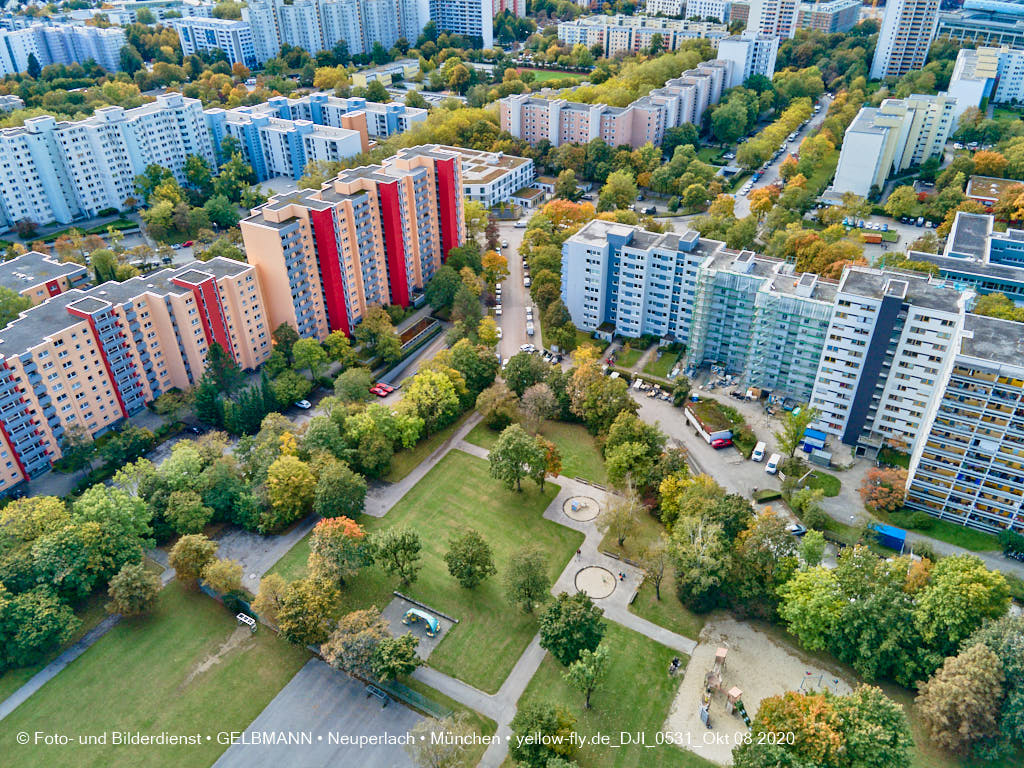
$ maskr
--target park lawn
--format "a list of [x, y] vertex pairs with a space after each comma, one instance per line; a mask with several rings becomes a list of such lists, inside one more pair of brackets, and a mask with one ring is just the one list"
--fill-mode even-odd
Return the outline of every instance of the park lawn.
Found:
[[538, 83], [553, 80], [572, 78], [579, 80], [585, 76], [581, 73], [543, 69], [525, 68], [521, 68], [517, 70], [521, 74], [525, 72], [532, 72], [535, 76], [533, 82]]
[[[494, 734], [497, 727], [495, 721], [465, 706], [428, 685], [412, 677], [402, 678], [402, 684], [440, 705], [449, 709], [456, 715], [462, 714], [465, 718], [467, 723], [479, 733], [485, 736], [490, 736]], [[468, 746], [466, 753], [467, 759], [465, 765], [477, 765], [487, 748], [487, 744], [477, 744]]]
[[583, 695], [563, 680], [564, 667], [548, 653], [520, 699], [520, 707], [528, 701], [541, 701], [563, 706], [577, 719], [575, 730], [586, 738], [601, 734], [611, 735], [612, 744], [618, 744], [620, 732], [645, 733], [647, 745], [633, 744], [615, 748], [605, 745], [585, 744], [571, 756], [583, 768], [629, 768], [645, 766], [693, 768], [713, 765], [694, 754], [666, 744], [651, 746], [664, 723], [683, 675], [669, 677], [667, 671], [672, 659], [681, 654], [615, 622], [608, 622], [604, 640], [609, 649], [609, 669], [603, 686], [592, 695], [590, 711], [583, 708]]
[[307, 651], [290, 645], [268, 630], [235, 636], [237, 645], [229, 645], [239, 625], [220, 603], [173, 582], [161, 592], [157, 608], [147, 616], [122, 621], [93, 646], [0, 723], [0, 739], [11, 762], [23, 768], [69, 765], [102, 768], [197, 765], [211, 765], [226, 748], [215, 739], [192, 746], [127, 747], [101, 746], [13, 746], [16, 732], [41, 730], [77, 736], [115, 730], [149, 733], [212, 734], [221, 731], [243, 731], [311, 656]]
[[583, 330], [577, 329], [576, 334], [576, 349], [586, 345], [590, 345], [595, 347], [602, 352], [609, 346], [609, 342], [603, 339], [594, 337], [588, 332]]
[[718, 166], [723, 165], [727, 162], [722, 158], [726, 151], [719, 147], [706, 146], [697, 150], [697, 157], [703, 162]]
[[388, 473], [383, 479], [391, 484], [402, 480], [456, 432], [473, 411], [469, 411], [464, 414], [453, 424], [423, 439], [410, 449], [404, 449], [396, 452], [392, 459], [391, 467]]
[[841, 482], [839, 478], [835, 476], [820, 470], [816, 470], [805, 480], [805, 486], [814, 489], [821, 489], [826, 497], [834, 497], [839, 494], [841, 487]]
[[652, 357], [642, 370], [645, 373], [667, 380], [669, 374], [681, 355], [673, 352], [664, 352], [660, 358]]
[[97, 625], [108, 615], [105, 606], [109, 599], [105, 590], [95, 591], [79, 605], [75, 607], [75, 615], [81, 620], [82, 624], [63, 646], [49, 654], [39, 664], [11, 669], [0, 675], [0, 701], [5, 699], [26, 683], [37, 673], [55, 659], [64, 651]]
[[839, 149], [830, 152], [808, 178], [806, 188], [813, 191], [817, 195], [821, 194], [828, 186], [837, 168], [839, 156]]
[[631, 346], [629, 350], [621, 347], [615, 354], [615, 365], [624, 369], [631, 369], [637, 364], [640, 358], [646, 350], [646, 348], [639, 348]]
[[[450, 452], [382, 518], [362, 517], [360, 521], [370, 533], [393, 526], [408, 526], [419, 532], [423, 542], [422, 569], [415, 583], [406, 586], [374, 565], [363, 569], [343, 587], [339, 614], [375, 605], [382, 610], [392, 599], [392, 590], [398, 590], [460, 621], [431, 655], [429, 665], [489, 693], [497, 691], [537, 631], [537, 619], [510, 604], [505, 595], [502, 575], [512, 555], [523, 546], [534, 545], [547, 554], [548, 575], [553, 584], [584, 539], [581, 533], [543, 519], [543, 513], [560, 488], [549, 481], [542, 492], [533, 482], [524, 483], [522, 493], [507, 490], [490, 476], [487, 461], [456, 450]], [[449, 574], [443, 559], [451, 537], [470, 528], [477, 530], [492, 548], [499, 573], [473, 590], [462, 589]], [[304, 577], [309, 549], [308, 537], [294, 546], [272, 569], [287, 579]]]
[[875, 514], [883, 521], [962, 548], [977, 552], [999, 551], [1003, 549], [996, 536], [948, 521], [929, 516], [929, 526], [925, 528], [916, 528], [910, 525], [911, 513], [908, 509], [887, 515], [880, 513]]
[[[555, 443], [561, 455], [562, 463], [562, 476], [571, 477], [579, 477], [602, 485], [607, 479], [603, 457], [592, 435], [581, 425], [555, 421], [547, 421], [541, 427], [540, 434]], [[467, 442], [489, 450], [493, 447], [499, 437], [499, 433], [480, 423], [473, 428], [466, 436]]]

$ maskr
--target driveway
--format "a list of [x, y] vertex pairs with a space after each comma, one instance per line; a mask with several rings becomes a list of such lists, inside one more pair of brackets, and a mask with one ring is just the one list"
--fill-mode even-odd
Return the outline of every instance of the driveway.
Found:
[[[509, 243], [509, 247], [501, 249], [503, 254], [508, 260], [509, 276], [502, 283], [502, 316], [496, 320], [502, 331], [502, 338], [499, 344], [502, 360], [506, 360], [519, 351], [520, 346], [527, 343], [534, 343], [538, 348], [542, 346], [539, 314], [529, 295], [529, 291], [523, 284], [524, 273], [519, 248], [526, 230], [513, 227], [515, 222], [499, 222], [499, 238]], [[536, 332], [533, 337], [527, 337], [525, 311], [527, 306], [533, 307]]]
[[[403, 738], [422, 717], [409, 708], [394, 702], [382, 709], [378, 699], [366, 695], [364, 685], [317, 659], [308, 662], [277, 695], [250, 725], [243, 735], [235, 734], [235, 741], [214, 765], [218, 768], [279, 768], [285, 766], [308, 768], [331, 765], [367, 768], [411, 768], [414, 764], [401, 744], [338, 744], [339, 737], [347, 740]], [[308, 740], [309, 744], [253, 744], [263, 735]]]

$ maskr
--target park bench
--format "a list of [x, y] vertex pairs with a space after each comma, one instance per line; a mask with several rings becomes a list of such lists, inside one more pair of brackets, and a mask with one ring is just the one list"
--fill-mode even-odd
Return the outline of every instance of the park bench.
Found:
[[386, 707], [390, 700], [390, 697], [382, 690], [373, 685], [367, 685], [366, 688], [367, 697], [374, 696], [382, 701], [382, 708]]

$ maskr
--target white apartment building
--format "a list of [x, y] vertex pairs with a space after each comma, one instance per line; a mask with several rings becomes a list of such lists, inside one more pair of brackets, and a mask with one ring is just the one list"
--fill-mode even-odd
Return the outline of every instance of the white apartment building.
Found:
[[0, 29], [0, 76], [24, 72], [28, 69], [29, 54], [34, 55], [40, 65], [83, 63], [92, 60], [109, 72], [120, 71], [120, 52], [126, 43], [125, 30], [116, 27], [102, 28], [65, 24], [34, 23], [29, 26], [16, 30]]
[[687, 0], [684, 11], [686, 18], [698, 18], [703, 20], [716, 19], [721, 22], [728, 21], [730, 4], [729, 0]]
[[936, 95], [912, 95], [905, 99], [885, 99], [878, 108], [862, 108], [845, 133], [833, 188], [836, 193], [852, 192], [866, 198], [873, 186], [880, 188], [891, 173], [919, 164], [933, 155], [940, 154], [955, 124], [956, 99], [944, 93]]
[[741, 85], [752, 75], [762, 75], [771, 80], [774, 73], [780, 38], [776, 36], [745, 32], [742, 34], [725, 38], [718, 43], [718, 58], [731, 63], [730, 75], [728, 87], [735, 87]]
[[240, 63], [249, 68], [255, 68], [264, 62], [257, 55], [252, 28], [248, 22], [240, 20], [198, 17], [174, 19], [173, 25], [178, 34], [184, 57], [200, 52], [223, 51], [230, 64]]
[[14, 95], [7, 94], [3, 95], [0, 95], [0, 112], [8, 112], [24, 108], [25, 102], [19, 97]]
[[493, 0], [429, 0], [429, 20], [435, 22], [439, 32], [450, 32], [481, 39], [483, 48], [491, 48], [493, 44], [493, 30], [494, 4]]
[[1006, 47], [983, 47], [975, 49], [960, 49], [949, 84], [949, 94], [957, 98], [956, 116], [957, 121], [967, 108], [980, 106], [983, 99], [987, 98], [993, 103], [1012, 103], [1024, 100], [1024, 49]]
[[820, 411], [819, 428], [862, 450], [876, 449], [886, 444], [911, 452], [922, 432], [932, 399], [940, 391], [953, 359], [953, 344], [964, 324], [966, 309], [975, 295], [970, 291], [958, 292], [942, 282], [918, 274], [853, 267], [845, 271], [836, 295], [836, 305], [809, 404]]
[[531, 185], [536, 177], [533, 159], [511, 155], [443, 145], [424, 145], [424, 149], [431, 151], [438, 150], [459, 155], [461, 167], [464, 199], [481, 202], [485, 207], [489, 208], [509, 200], [513, 194]]
[[883, 18], [869, 76], [874, 79], [901, 76], [912, 70], [921, 69], [926, 62], [929, 47], [936, 33], [940, 0], [889, 0], [885, 6]]
[[686, 0], [647, 0], [645, 7], [645, 13], [652, 16], [661, 15], [666, 16], [681, 17], [685, 15], [687, 5]]
[[713, 47], [729, 34], [726, 25], [639, 15], [635, 16], [615, 16], [593, 15], [558, 24], [558, 38], [569, 47], [582, 44], [589, 48], [595, 45], [603, 46], [603, 56], [610, 57], [622, 52], [635, 53], [650, 47], [653, 35], [661, 35], [664, 50], [675, 51], [685, 40], [709, 38]]
[[198, 155], [214, 166], [216, 159], [200, 101], [174, 93], [159, 95], [153, 103], [131, 109], [112, 106], [99, 109], [88, 119], [72, 122], [58, 122], [50, 116], [31, 118], [22, 127], [0, 130], [0, 226], [7, 228], [25, 217], [44, 225], [51, 222], [67, 223], [84, 216], [93, 216], [105, 208], [123, 209], [126, 198], [135, 196], [134, 178], [150, 164], [158, 164], [170, 169], [180, 181], [184, 181], [183, 168], [187, 155]]
[[305, 49], [311, 53], [333, 47], [333, 43], [327, 44], [320, 24], [318, 4], [317, 0], [296, 0], [287, 4], [282, 2], [276, 4], [281, 42]]
[[792, 38], [796, 31], [799, 15], [799, 0], [750, 0], [749, 7], [749, 15], [746, 27], [747, 31], [784, 38]]

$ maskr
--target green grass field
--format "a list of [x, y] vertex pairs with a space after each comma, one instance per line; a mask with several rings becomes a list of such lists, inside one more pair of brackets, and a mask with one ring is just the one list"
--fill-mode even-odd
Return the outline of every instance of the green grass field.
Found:
[[626, 369], [631, 369], [637, 364], [641, 356], [647, 349], [643, 347], [636, 347], [631, 345], [628, 351], [625, 347], [621, 347], [615, 352], [616, 366]]
[[585, 76], [581, 73], [552, 70], [528, 68], [519, 68], [518, 71], [521, 74], [525, 72], [532, 72], [535, 76], [533, 82], [538, 83], [553, 80], [572, 78], [578, 81], [583, 79]]
[[[592, 435], [581, 425], [550, 421], [541, 426], [540, 434], [555, 443], [559, 450], [562, 460], [562, 476], [579, 477], [602, 484], [606, 482], [606, 473], [603, 459]], [[474, 427], [466, 437], [467, 442], [490, 450], [498, 439], [499, 434], [482, 423]]]
[[665, 352], [658, 358], [655, 354], [642, 369], [644, 373], [667, 380], [670, 372], [680, 358], [679, 354], [671, 352]]
[[383, 479], [388, 482], [394, 483], [402, 480], [458, 430], [473, 411], [469, 411], [458, 419], [455, 423], [421, 441], [410, 449], [404, 449], [396, 452], [392, 459], [390, 472]]
[[841, 482], [839, 478], [828, 473], [816, 469], [813, 474], [809, 476], [805, 482], [805, 485], [813, 489], [821, 489], [826, 497], [834, 497], [839, 494], [841, 487]]
[[223, 606], [201, 593], [188, 591], [175, 581], [162, 591], [157, 607], [151, 615], [123, 621], [0, 723], [0, 739], [7, 764], [26, 768], [74, 765], [78, 768], [140, 768], [212, 764], [227, 747], [213, 739], [194, 746], [143, 746], [139, 747], [91, 746], [16, 746], [14, 737], [19, 731], [95, 735], [111, 730], [185, 734], [243, 731], [309, 658], [309, 653], [282, 641], [271, 631], [237, 633], [237, 622]]
[[887, 515], [875, 513], [883, 521], [903, 528], [916, 531], [923, 535], [976, 552], [999, 551], [1003, 549], [996, 536], [948, 521], [929, 517], [928, 527], [916, 528], [910, 525], [912, 512], [906, 510]]
[[[548, 575], [554, 582], [582, 541], [582, 534], [541, 518], [545, 510], [558, 491], [558, 486], [549, 482], [542, 493], [533, 482], [524, 484], [522, 494], [507, 490], [489, 476], [487, 462], [459, 451], [451, 451], [382, 519], [365, 517], [361, 521], [370, 533], [391, 526], [407, 525], [420, 533], [423, 543], [422, 569], [416, 582], [405, 586], [375, 566], [365, 568], [343, 588], [341, 613], [375, 604], [382, 609], [391, 599], [394, 588], [460, 620], [430, 657], [430, 666], [488, 692], [497, 691], [537, 630], [536, 616], [529, 616], [507, 602], [502, 575], [513, 552], [530, 543], [547, 553]], [[451, 577], [443, 560], [450, 537], [474, 527], [492, 547], [499, 574], [473, 590], [465, 590]], [[273, 569], [289, 580], [305, 574], [309, 547], [308, 538], [298, 543]]]
[[591, 345], [603, 352], [609, 345], [609, 343], [603, 339], [595, 338], [589, 333], [585, 331], [577, 329], [576, 334], [576, 347], [578, 348], [585, 345]]
[[697, 149], [697, 157], [703, 162], [714, 165], [723, 165], [727, 162], [721, 157], [727, 152], [719, 147], [713, 147], [708, 146]]
[[[544, 701], [564, 706], [577, 720], [574, 730], [588, 738], [600, 733], [610, 736], [613, 744], [619, 743], [620, 732], [645, 734], [647, 745], [653, 745], [656, 734], [661, 731], [682, 676], [668, 677], [667, 670], [671, 661], [678, 653], [618, 624], [609, 621], [604, 640], [610, 650], [609, 670], [604, 686], [592, 695], [592, 709], [584, 709], [582, 694], [565, 683], [562, 676], [565, 668], [551, 655], [547, 655], [520, 700], [520, 704], [530, 701]], [[601, 745], [585, 744], [572, 757], [583, 768], [630, 768], [644, 766], [699, 768], [713, 765], [695, 754], [664, 744], [650, 747], [634, 744], [615, 749]]]
[[[461, 714], [466, 718], [466, 722], [478, 732], [483, 735], [490, 736], [496, 731], [497, 726], [494, 721], [461, 704], [442, 693], [420, 681], [411, 677], [403, 680], [403, 684], [438, 704], [447, 708], [457, 715]], [[467, 758], [466, 765], [477, 765], [488, 747], [484, 744], [469, 746], [466, 751]]]

